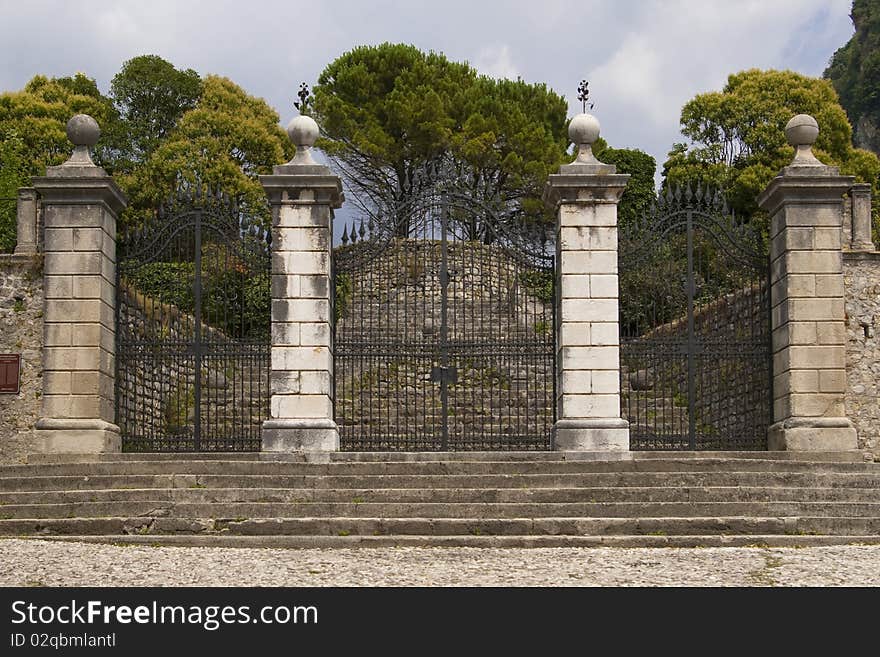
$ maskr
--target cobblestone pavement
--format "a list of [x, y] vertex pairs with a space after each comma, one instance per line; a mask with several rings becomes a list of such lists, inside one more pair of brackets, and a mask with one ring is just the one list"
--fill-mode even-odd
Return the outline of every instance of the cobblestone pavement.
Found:
[[880, 546], [790, 548], [552, 548], [518, 549], [470, 548], [385, 548], [288, 550], [280, 549], [226, 548], [133, 547], [31, 540], [0, 539], [0, 586], [237, 586], [680, 586], [880, 586]]

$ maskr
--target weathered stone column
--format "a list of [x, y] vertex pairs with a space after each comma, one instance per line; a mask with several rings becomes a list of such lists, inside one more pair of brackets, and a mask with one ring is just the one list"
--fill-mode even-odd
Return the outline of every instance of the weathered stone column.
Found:
[[582, 114], [572, 119], [568, 136], [580, 147], [577, 159], [571, 164], [561, 166], [559, 174], [549, 176], [544, 200], [555, 205], [557, 212], [557, 282], [559, 305], [557, 315], [557, 421], [554, 428], [554, 445], [557, 450], [586, 451], [620, 451], [629, 449], [629, 425], [620, 415], [617, 228], [617, 206], [630, 176], [616, 173], [616, 167], [599, 162], [591, 151], [599, 133], [599, 123], [592, 115]]
[[44, 328], [42, 412], [35, 433], [38, 451], [79, 453], [112, 452], [121, 450], [119, 430], [115, 423], [114, 393], [115, 375], [115, 256], [117, 215], [126, 206], [126, 198], [106, 172], [92, 162], [89, 151], [101, 135], [96, 121], [87, 115], [76, 115], [67, 123], [67, 136], [76, 147], [70, 159], [62, 165], [48, 168], [46, 176], [34, 179], [34, 186], [41, 196], [44, 216]]
[[20, 255], [35, 255], [38, 250], [38, 202], [37, 193], [34, 188], [23, 187], [17, 190], [17, 239], [15, 254]]
[[852, 211], [851, 219], [852, 223], [851, 247], [852, 251], [874, 251], [874, 246], [872, 238], [871, 191], [871, 183], [858, 183], [853, 185], [849, 191], [851, 199]]
[[297, 147], [296, 155], [289, 163], [274, 167], [273, 174], [259, 177], [271, 203], [273, 228], [272, 255], [272, 273], [271, 418], [263, 423], [262, 450], [269, 452], [318, 451], [339, 450], [338, 430], [333, 417], [333, 387], [331, 258], [333, 209], [340, 207], [343, 200], [340, 180], [327, 167], [314, 163], [310, 151], [318, 135], [318, 127], [310, 117], [298, 116], [289, 124], [288, 133]]
[[811, 147], [819, 133], [817, 122], [809, 115], [797, 115], [786, 126], [787, 141], [796, 148], [795, 160], [774, 178], [758, 199], [759, 204], [771, 216], [771, 290], [773, 357], [773, 423], [769, 430], [769, 449], [774, 450], [824, 451], [857, 449], [856, 432], [844, 410], [846, 346], [841, 230], [844, 203], [843, 196], [852, 185], [852, 177], [839, 175], [838, 168], [824, 165], [813, 156]]

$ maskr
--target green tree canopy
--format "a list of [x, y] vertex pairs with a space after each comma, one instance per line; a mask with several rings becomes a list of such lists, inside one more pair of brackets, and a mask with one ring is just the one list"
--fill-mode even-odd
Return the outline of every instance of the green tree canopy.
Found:
[[664, 184], [701, 183], [724, 189], [732, 208], [750, 215], [757, 209], [755, 198], [782, 168], [791, 162], [795, 150], [785, 142], [784, 127], [791, 117], [800, 113], [811, 114], [818, 122], [821, 130], [813, 153], [826, 164], [839, 166], [842, 172], [874, 185], [876, 195], [880, 162], [872, 153], [853, 148], [851, 127], [830, 82], [789, 71], [761, 70], [752, 69], [731, 75], [722, 91], [699, 94], [683, 107], [681, 115], [681, 132], [692, 144], [675, 144], [663, 168]]
[[148, 157], [176, 125], [183, 114], [196, 106], [202, 91], [201, 77], [192, 69], [178, 70], [170, 63], [155, 55], [143, 55], [126, 61], [111, 82], [111, 96], [121, 118], [121, 129], [114, 140], [119, 149], [115, 170], [128, 170]]
[[[38, 75], [31, 79], [21, 91], [0, 93], [0, 197], [15, 197], [17, 188], [29, 185], [31, 176], [44, 175], [46, 167], [60, 164], [70, 156], [72, 148], [66, 136], [66, 123], [76, 113], [88, 113], [97, 119], [102, 128], [102, 136], [94, 150], [97, 163], [106, 165], [113, 150], [107, 132], [108, 127], [111, 132], [118, 119], [110, 99], [101, 94], [94, 80], [78, 73], [71, 77], [54, 78]], [[13, 251], [16, 241], [15, 203], [5, 203], [0, 209], [0, 252]]]
[[387, 44], [355, 48], [328, 65], [320, 76], [315, 91], [314, 112], [325, 134], [320, 146], [334, 159], [360, 209], [371, 215], [415, 200], [440, 179], [455, 180], [456, 188], [472, 197], [538, 216], [543, 210], [538, 197], [546, 175], [560, 165], [565, 153], [566, 102], [544, 85], [482, 77], [466, 63], [451, 62], [439, 53], [425, 53], [410, 45]]
[[228, 194], [240, 196], [245, 208], [256, 213], [262, 212], [265, 194], [256, 176], [271, 172], [272, 166], [292, 158], [294, 149], [285, 132], [279, 125], [279, 116], [264, 100], [253, 97], [228, 79], [217, 76], [207, 76], [204, 80], [201, 96], [196, 107], [186, 112], [145, 161], [131, 172], [118, 175], [118, 181], [129, 196], [130, 204], [124, 216], [124, 223], [137, 225], [151, 215], [158, 203], [170, 193], [180, 181], [197, 182], [221, 189]]

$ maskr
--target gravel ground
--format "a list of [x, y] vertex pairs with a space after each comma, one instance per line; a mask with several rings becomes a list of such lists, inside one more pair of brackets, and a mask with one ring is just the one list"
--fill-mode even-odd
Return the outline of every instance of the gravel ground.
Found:
[[480, 586], [880, 586], [880, 546], [853, 546], [797, 548], [550, 548], [522, 549], [460, 548], [287, 549], [135, 547], [30, 540], [0, 539], [0, 586]]

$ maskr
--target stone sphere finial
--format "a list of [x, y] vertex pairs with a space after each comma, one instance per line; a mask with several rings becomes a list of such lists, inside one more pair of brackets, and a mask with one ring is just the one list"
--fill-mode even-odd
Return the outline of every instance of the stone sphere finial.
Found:
[[289, 137], [296, 147], [296, 154], [289, 164], [294, 165], [315, 165], [316, 163], [312, 157], [311, 150], [315, 143], [319, 135], [319, 128], [317, 124], [311, 117], [301, 115], [292, 119], [287, 127], [287, 132]]
[[815, 143], [819, 134], [819, 127], [817, 121], [812, 116], [805, 114], [797, 114], [785, 126], [786, 141], [796, 149], [795, 155], [792, 165], [822, 165], [812, 152], [812, 147]]
[[600, 125], [598, 119], [591, 114], [581, 113], [573, 118], [569, 125], [568, 134], [571, 141], [578, 146], [578, 154], [573, 164], [600, 164], [592, 151], [592, 147], [599, 137], [600, 131]]
[[63, 164], [71, 166], [95, 166], [90, 154], [90, 148], [94, 147], [101, 135], [100, 127], [94, 118], [86, 114], [77, 114], [70, 118], [66, 126], [66, 135], [75, 148], [70, 158]]

